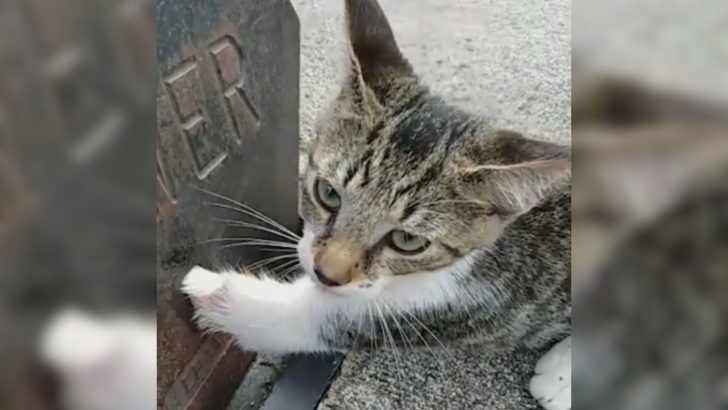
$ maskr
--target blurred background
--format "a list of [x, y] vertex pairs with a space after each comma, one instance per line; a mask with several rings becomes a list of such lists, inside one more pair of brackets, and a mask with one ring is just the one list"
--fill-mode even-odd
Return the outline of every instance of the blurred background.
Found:
[[[133, 408], [154, 395], [155, 227], [155, 117], [153, 88], [156, 82], [154, 0], [1, 0], [0, 5], [0, 363], [0, 409], [50, 409], [58, 407], [62, 397], [72, 408]], [[127, 397], [135, 391], [137, 404], [126, 402], [107, 392], [112, 386]], [[137, 357], [119, 346], [129, 343], [143, 346]], [[122, 364], [142, 360], [151, 365], [123, 368]], [[119, 379], [134, 375], [139, 383], [136, 387]], [[94, 390], [83, 407], [83, 389], [89, 390]], [[62, 384], [74, 392], [62, 393]]]
[[584, 409], [720, 409], [728, 406], [728, 154], [728, 73], [725, 69], [728, 53], [728, 4], [721, 1], [603, 1], [578, 0], [573, 3], [572, 59], [572, 113], [573, 171], [572, 260], [574, 309], [573, 408]]

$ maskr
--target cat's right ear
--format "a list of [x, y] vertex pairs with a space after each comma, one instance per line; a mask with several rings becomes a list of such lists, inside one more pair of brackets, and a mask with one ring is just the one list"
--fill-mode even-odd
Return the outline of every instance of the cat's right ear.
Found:
[[514, 133], [502, 131], [491, 137], [480, 140], [475, 145], [468, 147], [466, 157], [463, 163], [468, 165], [458, 167], [458, 186], [461, 194], [473, 201], [487, 204], [493, 212], [507, 218], [524, 213], [540, 203], [556, 187], [571, 180], [571, 156], [569, 147], [526, 138]]
[[380, 103], [387, 92], [387, 88], [398, 78], [404, 76], [412, 76], [413, 72], [409, 62], [403, 57], [395, 40], [392, 30], [382, 9], [376, 0], [346, 0], [346, 21], [352, 56], [351, 71], [354, 79], [359, 80], [361, 85], [365, 85], [373, 91]]
[[571, 173], [571, 163], [567, 160], [544, 160], [512, 165], [487, 165], [464, 169], [459, 176], [462, 185], [460, 190], [465, 196], [474, 201], [486, 204], [492, 212], [506, 218], [514, 217], [524, 213], [536, 206], [549, 195], [553, 188], [567, 181]]

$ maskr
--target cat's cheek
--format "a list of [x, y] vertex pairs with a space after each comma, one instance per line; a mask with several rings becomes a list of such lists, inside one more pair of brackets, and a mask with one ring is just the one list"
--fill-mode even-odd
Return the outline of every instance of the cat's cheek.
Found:
[[313, 259], [312, 246], [314, 238], [314, 232], [310, 229], [304, 228], [303, 236], [298, 243], [297, 247], [297, 251], [300, 264], [306, 274], [313, 275]]

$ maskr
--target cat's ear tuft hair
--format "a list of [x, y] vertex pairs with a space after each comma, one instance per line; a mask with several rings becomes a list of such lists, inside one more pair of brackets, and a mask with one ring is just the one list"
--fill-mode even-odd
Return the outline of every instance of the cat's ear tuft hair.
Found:
[[571, 175], [570, 147], [525, 138], [516, 133], [502, 132], [492, 138], [489, 138], [479, 154], [482, 160], [472, 165], [459, 169], [459, 180], [462, 194], [471, 199], [489, 204], [498, 215], [513, 216], [524, 213], [540, 203], [557, 187], [568, 182]]
[[485, 156], [488, 162], [503, 165], [512, 165], [535, 161], [554, 160], [558, 159], [565, 160], [569, 160], [571, 156], [571, 150], [569, 146], [556, 144], [544, 141], [527, 138], [520, 134], [512, 131], [502, 130], [496, 133], [484, 141], [480, 148], [485, 150]]
[[401, 53], [394, 37], [392, 30], [382, 9], [376, 0], [345, 0], [347, 29], [353, 55], [359, 65], [352, 64], [352, 69], [358, 69], [364, 82], [376, 93], [380, 94], [393, 77], [413, 74], [411, 66]]

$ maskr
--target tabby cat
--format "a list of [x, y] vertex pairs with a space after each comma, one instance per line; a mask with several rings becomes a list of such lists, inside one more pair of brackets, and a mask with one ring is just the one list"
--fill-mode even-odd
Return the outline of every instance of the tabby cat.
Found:
[[300, 213], [305, 225], [297, 250], [304, 274], [289, 282], [243, 272], [213, 272], [197, 266], [184, 279], [183, 290], [195, 304], [197, 321], [202, 328], [232, 333], [246, 349], [276, 353], [336, 351], [377, 348], [394, 345], [483, 344], [494, 351], [519, 347], [536, 348], [564, 339], [555, 349], [559, 356], [542, 361], [530, 390], [548, 410], [570, 408], [570, 339], [571, 310], [570, 241], [570, 148], [523, 137], [514, 132], [495, 129], [482, 119], [452, 107], [428, 91], [401, 53], [383, 11], [375, 0], [346, 0], [346, 13], [351, 59], [345, 83], [321, 124], [300, 183]]

